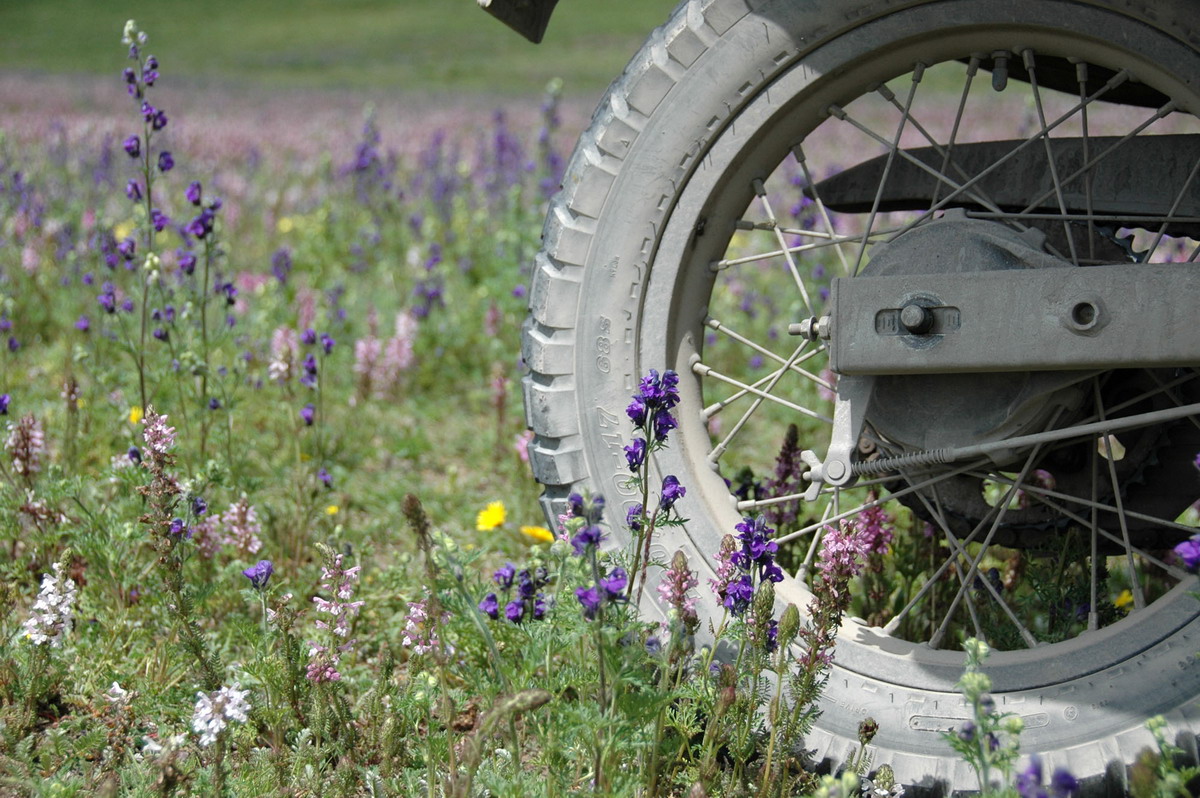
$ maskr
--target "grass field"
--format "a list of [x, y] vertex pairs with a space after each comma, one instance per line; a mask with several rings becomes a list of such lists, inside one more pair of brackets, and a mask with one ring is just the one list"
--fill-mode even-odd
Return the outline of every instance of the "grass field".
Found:
[[665, 19], [676, 0], [576, 0], [559, 5], [543, 44], [534, 46], [479, 9], [473, 0], [215, 0], [211, 2], [133, 0], [118, 4], [100, 0], [59, 0], [47, 2], [4, 1], [0, 3], [0, 70], [60, 74], [109, 74], [112, 69], [112, 50], [125, 18], [134, 18], [154, 35], [151, 50], [166, 55], [173, 74], [194, 81], [286, 87], [428, 91], [456, 90], [513, 96], [538, 93], [550, 77], [561, 77], [569, 93], [599, 93], [614, 77], [650, 30]]

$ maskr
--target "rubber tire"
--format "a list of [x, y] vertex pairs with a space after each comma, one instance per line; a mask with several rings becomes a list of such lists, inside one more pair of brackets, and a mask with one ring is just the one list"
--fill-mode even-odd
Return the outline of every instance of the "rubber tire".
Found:
[[[1109, 2], [954, 0], [687, 0], [651, 36], [602, 101], [569, 162], [562, 190], [552, 202], [533, 276], [522, 354], [531, 371], [523, 382], [527, 419], [536, 436], [530, 455], [536, 478], [545, 485], [544, 508], [553, 521], [571, 490], [590, 490], [608, 497], [614, 535], [622, 542], [618, 515], [625, 473], [622, 450], [632, 431], [622, 411], [648, 368], [688, 370], [665, 345], [680, 332], [663, 329], [662, 314], [680, 299], [678, 286], [654, 284], [656, 265], [679, 203], [719, 140], [747, 118], [748, 109], [772, 102], [767, 87], [791, 70], [820, 61], [852, 37], [876, 36], [875, 47], [929, 30], [940, 19], [1040, 20], [1047, 24], [1172, 38], [1192, 80], [1199, 75], [1200, 29], [1193, 4], [1181, 1]], [[1041, 753], [1049, 768], [1064, 766], [1089, 781], [1093, 794], [1121, 790], [1126, 766], [1151, 739], [1142, 726], [1147, 716], [1166, 714], [1171, 736], [1195, 757], [1200, 671], [1192, 662], [1200, 643], [1200, 620], [1187, 585], [1181, 585], [1130, 623], [1123, 622], [1069, 642], [1027, 651], [996, 653], [988, 663], [999, 708], [1025, 717], [1022, 751]], [[833, 671], [822, 700], [824, 713], [805, 745], [833, 768], [857, 748], [857, 724], [868, 714], [880, 723], [872, 766], [890, 764], [901, 783], [938, 791], [977, 789], [973, 773], [935, 732], [958, 726], [965, 712], [953, 686], [961, 672], [962, 654], [902, 643], [850, 622], [839, 639]], [[718, 541], [738, 518], [715, 475], [707, 485], [689, 485], [688, 528], [656, 544], [661, 556], [682, 547], [707, 585]], [[671, 451], [656, 464], [667, 474], [702, 443], [684, 439], [681, 451]], [[808, 591], [792, 583], [787, 599], [805, 607]], [[681, 415], [699, 407], [685, 387]], [[709, 612], [716, 613], [713, 599], [703, 596]]]

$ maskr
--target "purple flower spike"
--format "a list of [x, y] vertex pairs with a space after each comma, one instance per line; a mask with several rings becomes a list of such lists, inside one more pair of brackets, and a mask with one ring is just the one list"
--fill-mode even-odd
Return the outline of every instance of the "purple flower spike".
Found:
[[124, 140], [122, 144], [123, 148], [131, 158], [137, 158], [140, 154], [140, 138], [136, 135], [131, 135]]
[[159, 155], [157, 164], [160, 171], [165, 173], [171, 170], [175, 164], [173, 157], [169, 151], [162, 151]]
[[321, 344], [324, 351], [327, 355], [331, 353], [336, 343], [334, 338], [327, 333], [321, 333], [320, 338]]
[[686, 488], [681, 484], [676, 476], [672, 475], [668, 475], [664, 479], [661, 491], [660, 505], [663, 510], [667, 510], [686, 494]]
[[130, 179], [127, 183], [126, 188], [126, 195], [130, 200], [135, 202], [140, 201], [142, 197], [142, 193], [140, 185], [138, 181], [134, 179]]
[[194, 205], [199, 206], [202, 200], [202, 187], [200, 181], [192, 181], [185, 191], [185, 197], [187, 201]]
[[505, 566], [495, 571], [493, 578], [497, 585], [504, 589], [510, 588], [516, 574], [516, 569], [512, 562], [508, 562]]
[[306, 426], [312, 426], [315, 418], [315, 406], [311, 403], [307, 403], [300, 411], [301, 418]]
[[513, 600], [506, 605], [505, 615], [508, 621], [515, 623], [519, 623], [523, 620], [524, 614], [524, 602], [520, 600]]
[[273, 573], [273, 563], [269, 560], [260, 560], [257, 564], [246, 569], [242, 572], [245, 577], [249, 579], [252, 587], [260, 591], [265, 588], [269, 580]]
[[599, 581], [599, 585], [604, 591], [609, 599], [616, 599], [620, 597], [626, 586], [628, 581], [627, 574], [624, 569], [617, 567], [607, 576], [601, 577]]
[[636, 473], [645, 461], [646, 453], [646, 441], [641, 438], [635, 438], [630, 445], [624, 447], [625, 455], [630, 472]]
[[601, 605], [601, 599], [599, 591], [596, 587], [586, 588], [580, 587], [575, 589], [575, 594], [582, 607], [585, 618], [590, 620], [594, 618]]
[[1188, 571], [1192, 573], [1197, 573], [1200, 569], [1200, 537], [1194, 537], [1175, 546], [1174, 551]]
[[494, 620], [498, 618], [499, 614], [499, 603], [495, 593], [490, 593], [479, 602], [478, 607], [479, 610]]

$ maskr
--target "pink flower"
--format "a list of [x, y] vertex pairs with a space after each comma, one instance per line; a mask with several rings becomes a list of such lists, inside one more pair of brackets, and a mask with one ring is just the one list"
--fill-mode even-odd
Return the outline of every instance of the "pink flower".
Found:
[[15, 473], [28, 477], [41, 471], [41, 458], [45, 448], [44, 435], [40, 422], [31, 414], [27, 414], [14, 424], [8, 424], [8, 436], [5, 442], [5, 450], [9, 453]]
[[286, 382], [295, 371], [295, 365], [299, 350], [299, 341], [297, 332], [293, 329], [286, 327], [278, 327], [273, 334], [271, 345], [271, 360], [268, 366], [268, 375], [270, 379], [280, 382]]
[[221, 521], [224, 528], [224, 543], [231, 544], [244, 553], [255, 554], [260, 550], [262, 543], [259, 537], [261, 526], [258, 521], [255, 508], [250, 503], [244, 494], [239, 500], [231, 505], [221, 516]]
[[153, 407], [147, 406], [142, 422], [144, 429], [143, 433], [147, 454], [150, 460], [168, 454], [175, 444], [176, 429], [167, 425], [168, 415], [155, 413]]

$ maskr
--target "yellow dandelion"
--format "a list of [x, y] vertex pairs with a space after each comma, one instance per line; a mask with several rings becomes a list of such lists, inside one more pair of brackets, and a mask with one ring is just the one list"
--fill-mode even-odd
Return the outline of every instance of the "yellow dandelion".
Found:
[[295, 223], [292, 217], [284, 216], [279, 219], [277, 223], [277, 231], [280, 233], [289, 233], [294, 229]]
[[1128, 612], [1134, 601], [1133, 595], [1129, 589], [1125, 589], [1114, 599], [1113, 603], [1117, 608]]
[[539, 526], [520, 526], [520, 532], [538, 542], [544, 542], [549, 543], [555, 540], [554, 536], [549, 529]]
[[340, 508], [334, 504], [326, 506], [325, 511], [326, 515], [332, 516], [337, 514], [340, 512]]
[[130, 407], [128, 415], [129, 423], [135, 425], [141, 422], [144, 416], [142, 408], [139, 406], [135, 405]]
[[488, 504], [486, 508], [478, 513], [476, 523], [476, 527], [478, 531], [491, 531], [504, 524], [506, 519], [506, 509], [503, 502], [496, 501]]

